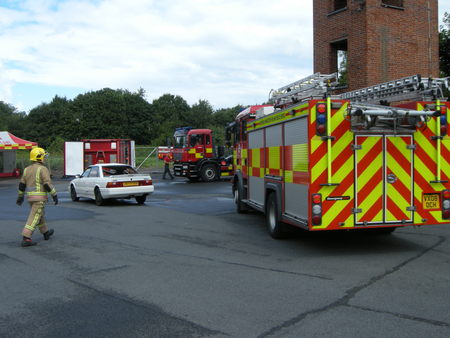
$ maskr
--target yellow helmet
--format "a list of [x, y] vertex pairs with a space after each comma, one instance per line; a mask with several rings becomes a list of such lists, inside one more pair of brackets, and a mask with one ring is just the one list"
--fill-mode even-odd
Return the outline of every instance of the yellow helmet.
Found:
[[44, 162], [45, 158], [48, 154], [46, 153], [44, 149], [37, 147], [35, 148], [33, 148], [30, 153], [30, 161], [43, 162]]

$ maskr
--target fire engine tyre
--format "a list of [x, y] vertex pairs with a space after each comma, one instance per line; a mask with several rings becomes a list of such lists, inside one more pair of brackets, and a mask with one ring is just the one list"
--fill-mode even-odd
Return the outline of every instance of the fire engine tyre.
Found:
[[244, 213], [248, 211], [248, 210], [245, 203], [242, 202], [242, 195], [243, 195], [242, 191], [242, 187], [239, 185], [238, 185], [234, 187], [234, 201], [236, 205], [236, 209], [237, 213]]
[[135, 198], [138, 205], [143, 205], [145, 203], [146, 199], [147, 196], [145, 195], [141, 196], [136, 196]]
[[104, 200], [102, 196], [99, 188], [97, 186], [94, 191], [95, 197], [95, 202], [97, 206], [102, 206], [104, 204]]
[[281, 222], [281, 217], [275, 193], [271, 193], [267, 199], [266, 212], [266, 223], [270, 234], [272, 238], [278, 239], [282, 239], [286, 237], [286, 233], [285, 224]]
[[79, 201], [79, 197], [77, 195], [75, 187], [72, 185], [71, 184], [70, 193], [72, 201], [77, 202], [75, 201]]
[[203, 181], [206, 182], [211, 182], [218, 179], [218, 171], [216, 166], [212, 164], [205, 164], [201, 169], [201, 176]]

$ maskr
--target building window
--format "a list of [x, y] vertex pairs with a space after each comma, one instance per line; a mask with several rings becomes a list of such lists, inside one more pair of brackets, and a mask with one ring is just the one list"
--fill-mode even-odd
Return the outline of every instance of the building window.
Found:
[[333, 11], [336, 11], [344, 9], [347, 7], [347, 0], [334, 0], [333, 3]]
[[338, 82], [339, 86], [348, 86], [348, 45], [347, 40], [341, 40], [330, 44], [331, 50], [330, 48], [331, 54], [331, 69], [338, 73]]
[[382, 0], [382, 6], [387, 7], [399, 8], [403, 8], [403, 0]]

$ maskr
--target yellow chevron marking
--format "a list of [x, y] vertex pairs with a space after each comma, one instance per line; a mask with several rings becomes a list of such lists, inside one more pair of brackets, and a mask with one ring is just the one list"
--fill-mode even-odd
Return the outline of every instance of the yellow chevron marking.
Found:
[[[350, 202], [351, 201], [345, 200], [347, 201], [338, 201], [334, 202], [333, 206], [323, 215], [322, 220], [322, 225], [318, 226], [314, 226], [314, 229], [324, 229], [328, 227], [339, 214], [342, 210], [343, 206]], [[352, 227], [354, 226], [353, 221], [350, 222], [347, 220], [352, 219], [353, 215], [352, 215], [345, 221], [346, 227]], [[352, 195], [353, 193], [353, 186], [350, 186], [344, 194], [344, 196]], [[331, 187], [327, 187], [328, 189]]]
[[327, 167], [327, 157], [325, 156], [323, 156], [314, 166], [312, 169], [311, 174], [311, 182], [315, 182], [317, 179], [323, 172]]
[[[388, 195], [394, 204], [395, 203], [403, 212], [408, 213], [406, 209], [410, 205], [410, 201], [406, 200], [405, 199], [392, 185], [389, 185], [388, 190]], [[389, 221], [396, 220], [395, 218], [388, 218], [387, 220]]]
[[[353, 157], [350, 157], [335, 174], [334, 177], [338, 177], [342, 180], [344, 179], [353, 168]], [[330, 190], [329, 192], [330, 188], [326, 186], [323, 186], [319, 191], [322, 195], [323, 196], [330, 196], [328, 195], [333, 193]], [[354, 196], [353, 189], [354, 185], [352, 183], [351, 186], [351, 191], [350, 193], [346, 193], [345, 196]]]
[[398, 179], [403, 183], [405, 187], [410, 187], [411, 185], [411, 178], [410, 173], [405, 171], [403, 167], [399, 164], [391, 154], [388, 154], [387, 159], [388, 166]]
[[[363, 202], [358, 204], [358, 208], [362, 209], [362, 213], [361, 214], [357, 214], [357, 220], [363, 220], [366, 214], [372, 206], [375, 201], [376, 201], [382, 196], [383, 192], [383, 185], [381, 180], [377, 185], [372, 191], [369, 198], [365, 198]], [[382, 221], [382, 208], [380, 208], [380, 210], [374, 218], [368, 221], [374, 222], [378, 222]]]

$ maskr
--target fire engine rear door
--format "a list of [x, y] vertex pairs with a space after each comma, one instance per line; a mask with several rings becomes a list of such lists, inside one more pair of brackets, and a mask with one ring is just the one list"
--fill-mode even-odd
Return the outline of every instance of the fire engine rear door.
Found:
[[355, 139], [355, 210], [355, 224], [403, 223], [412, 221], [413, 190], [412, 167], [413, 152], [412, 148], [412, 136], [371, 135], [367, 136], [357, 135]]
[[412, 136], [386, 136], [385, 139], [385, 191], [385, 223], [412, 222], [413, 189], [412, 172], [413, 155], [412, 144], [413, 140]]
[[355, 136], [355, 159], [356, 163], [355, 168], [355, 183], [356, 192], [355, 197], [356, 223], [361, 224], [382, 223], [384, 218], [383, 207], [383, 197], [384, 192], [383, 181], [383, 168], [384, 164], [383, 153], [383, 136]]

